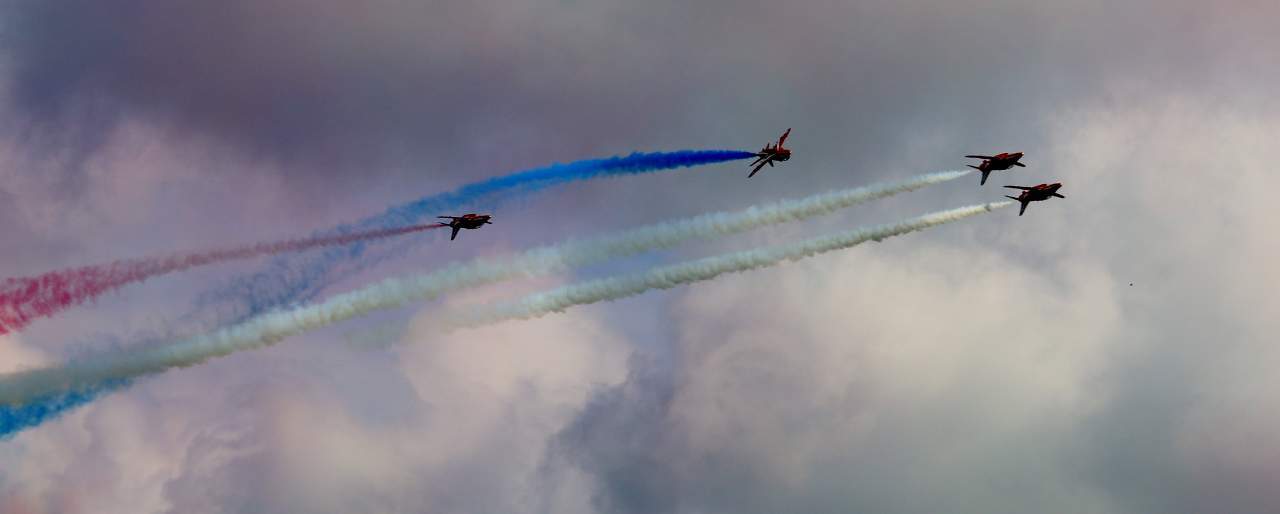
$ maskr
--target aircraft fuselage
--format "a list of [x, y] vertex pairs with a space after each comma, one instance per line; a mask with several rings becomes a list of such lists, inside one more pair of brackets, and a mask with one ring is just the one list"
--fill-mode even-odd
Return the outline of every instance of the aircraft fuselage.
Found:
[[998, 171], [1007, 170], [1017, 165], [1023, 154], [1022, 152], [1017, 152], [1013, 153], [1002, 153], [994, 156], [990, 159], [984, 159], [978, 168], [987, 171]]
[[1025, 190], [1019, 195], [1019, 201], [1041, 201], [1046, 200], [1051, 197], [1055, 196], [1062, 185], [1061, 183], [1056, 183], [1052, 184], [1042, 184], [1031, 189]]

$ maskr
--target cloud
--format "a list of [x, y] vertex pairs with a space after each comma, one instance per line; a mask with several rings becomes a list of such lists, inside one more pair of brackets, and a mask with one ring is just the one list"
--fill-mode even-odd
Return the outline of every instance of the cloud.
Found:
[[[637, 128], [672, 110], [645, 111], [661, 104], [644, 98], [659, 91], [620, 87], [631, 71], [611, 68], [605, 55], [582, 52], [594, 42], [619, 47], [608, 32], [579, 22], [586, 15], [602, 15], [618, 9], [613, 5], [573, 9], [530, 5], [522, 8], [499, 2], [417, 4], [383, 0], [355, 5], [340, 1], [298, 2], [293, 0], [235, 1], [214, 6], [196, 1], [127, 0], [108, 8], [94, 2], [18, 2], [12, 10], [8, 35], [12, 74], [11, 97], [15, 113], [40, 122], [59, 143], [75, 142], [91, 153], [106, 143], [101, 137], [116, 122], [139, 118], [168, 127], [177, 139], [210, 136], [242, 148], [246, 154], [278, 163], [293, 176], [338, 180], [355, 171], [378, 174], [447, 158], [466, 165], [474, 151], [508, 143], [527, 149], [559, 137], [539, 135], [558, 128], [584, 136], [613, 117], [626, 117]], [[609, 97], [608, 113], [598, 108]]]
[[918, 242], [907, 248], [887, 242], [887, 250], [871, 247], [755, 275], [751, 280], [728, 280], [691, 290], [679, 303], [679, 334], [674, 370], [633, 368], [628, 383], [598, 398], [557, 440], [565, 457], [597, 478], [599, 511], [712, 511], [767, 512], [783, 508], [806, 512], [849, 510], [916, 512], [945, 507], [958, 512], [1019, 512], [1034, 505], [1071, 505], [1069, 490], [1050, 481], [1011, 498], [1007, 493], [1035, 480], [1068, 474], [1072, 445], [1058, 437], [1093, 406], [1080, 381], [1096, 365], [1103, 340], [1119, 325], [1109, 277], [1089, 268], [1070, 271], [1071, 292], [1060, 291], [1051, 280], [996, 253]]
[[[746, 182], [732, 169], [570, 187], [517, 207], [494, 238], [431, 248], [421, 259], [391, 262], [338, 288], [435, 263], [670, 218], [957, 166], [966, 153], [1022, 149], [1031, 167], [980, 188], [959, 182], [843, 216], [742, 238], [775, 242], [992, 197], [991, 185], [1061, 179], [1068, 197], [1024, 217], [1000, 216], [817, 261], [546, 319], [423, 341], [396, 354], [345, 351], [324, 332], [276, 348], [159, 378], [0, 444], [0, 508], [38, 512], [551, 511], [1026, 512], [1265, 512], [1274, 504], [1275, 419], [1262, 392], [1274, 390], [1275, 238], [1271, 238], [1277, 64], [1274, 2], [935, 2], [485, 2], [481, 3], [179, 2], [18, 2], [6, 7], [0, 222], [4, 277], [129, 256], [123, 241], [149, 254], [297, 235], [468, 181], [541, 164], [629, 151], [763, 143], [791, 125], [795, 159]], [[23, 333], [22, 345], [59, 360], [94, 334], [164, 329], [189, 298], [232, 268], [156, 284]], [[874, 273], [871, 282], [848, 283], [844, 265]], [[741, 248], [742, 240], [688, 251], [689, 256]], [[938, 324], [916, 315], [912, 306], [941, 310]], [[238, 208], [217, 220], [208, 214], [230, 204]]]
[[[1277, 185], [1266, 133], [1276, 130], [1275, 106], [1240, 98], [1222, 103], [1178, 95], [1137, 109], [1100, 109], [1091, 115], [1094, 124], [1064, 123], [1059, 132], [1063, 147], [1088, 144], [1103, 149], [1104, 155], [1078, 163], [1083, 181], [1107, 180], [1089, 204], [1075, 206], [1080, 224], [1100, 223], [1104, 205], [1111, 205], [1110, 227], [1063, 247], [1104, 257], [1117, 275], [1144, 288], [1126, 308], [1127, 336], [1112, 351], [1097, 384], [1106, 406], [1089, 420], [1081, 436], [1096, 441], [1086, 476], [1124, 501], [1134, 511], [1194, 512], [1209, 508], [1238, 512], [1263, 512], [1277, 501], [1272, 491], [1255, 485], [1265, 468], [1239, 452], [1240, 445], [1266, 449], [1272, 442], [1256, 437], [1222, 439], [1275, 424], [1273, 416], [1259, 414], [1241, 402], [1242, 392], [1275, 385], [1259, 364], [1275, 353], [1265, 334], [1278, 328], [1267, 312], [1280, 307], [1259, 285], [1272, 280], [1277, 271], [1265, 264], [1280, 253], [1280, 245], [1255, 235], [1268, 231], [1272, 208], [1260, 196]], [[1229, 170], [1209, 187], [1196, 182], [1204, 170]], [[1128, 154], [1140, 160], [1135, 164], [1117, 165]], [[1207, 146], [1226, 150], [1225, 154], [1203, 151]], [[1111, 151], [1118, 152], [1115, 161], [1104, 157]]]
[[[402, 348], [393, 355], [382, 352], [354, 352], [329, 344], [303, 360], [289, 352], [269, 351], [249, 359], [233, 358], [187, 379], [150, 381], [134, 394], [112, 396], [36, 431], [21, 434], [4, 450], [42, 458], [8, 460], [0, 495], [47, 511], [144, 512], [336, 512], [510, 511], [524, 508], [521, 500], [534, 496], [545, 442], [596, 388], [619, 382], [626, 353], [624, 339], [589, 315], [561, 317], [528, 324], [471, 331], [465, 335], [439, 337], [432, 327], [412, 322]], [[58, 494], [68, 481], [88, 480], [92, 474], [79, 466], [91, 462], [99, 482], [80, 493], [92, 502], [60, 511]], [[208, 394], [208, 380], [219, 380], [218, 394]], [[260, 373], [272, 369], [283, 372], [273, 377]], [[425, 338], [433, 344], [409, 344]]]
[[47, 365], [53, 361], [49, 356], [38, 349], [23, 343], [19, 337], [15, 335], [9, 334], [0, 336], [0, 373], [9, 372], [31, 367]]
[[[347, 175], [391, 177], [412, 169], [415, 177], [460, 178], [475, 166], [515, 170], [515, 162], [494, 153], [520, 155], [546, 162], [548, 144], [555, 159], [635, 149], [618, 144], [673, 145], [706, 141], [706, 131], [762, 138], [755, 126], [766, 120], [806, 120], [796, 142], [804, 147], [849, 145], [848, 131], [864, 132], [848, 156], [899, 140], [926, 125], [960, 128], [1002, 112], [1011, 119], [1037, 103], [1080, 99], [1115, 77], [1134, 78], [1173, 87], [1203, 87], [1205, 76], [1228, 81], [1245, 75], [1225, 72], [1256, 63], [1251, 73], [1270, 73], [1257, 21], [1267, 14], [1264, 6], [1236, 1], [1221, 9], [1194, 2], [1088, 4], [949, 2], [941, 7], [927, 2], [796, 3], [783, 10], [768, 2], [589, 2], [470, 2], [463, 4], [276, 0], [223, 2], [128, 0], [105, 6], [97, 2], [17, 2], [11, 7], [7, 33], [10, 108], [15, 118], [40, 127], [53, 148], [91, 153], [107, 144], [114, 124], [139, 120], [165, 127], [175, 140], [210, 137], [276, 164], [291, 177], [317, 177], [365, 188]], [[993, 140], [1017, 140], [1017, 128], [987, 125]], [[848, 101], [857, 121], [830, 106]], [[907, 98], [918, 110], [901, 108]]]
[[[1053, 153], [1081, 156], [1062, 175], [1069, 201], [1045, 206], [1032, 224], [1023, 219], [999, 232], [975, 227], [950, 245], [936, 240], [869, 248], [799, 266], [691, 289], [678, 304], [677, 356], [658, 365], [635, 360], [626, 383], [601, 394], [557, 440], [557, 455], [594, 478], [596, 509], [608, 512], [797, 511], [952, 512], [1022, 512], [1047, 509], [1098, 512], [1264, 512], [1279, 500], [1266, 486], [1274, 437], [1264, 434], [1280, 420], [1247, 399], [1275, 385], [1266, 366], [1275, 300], [1254, 285], [1275, 273], [1261, 263], [1280, 253], [1272, 241], [1248, 236], [1265, 232], [1271, 206], [1255, 196], [1276, 186], [1265, 141], [1275, 121], [1240, 109], [1214, 109], [1193, 98], [1174, 96], [1062, 115]], [[1193, 171], [1223, 166], [1234, 171], [1221, 193], [1207, 192]], [[1192, 140], [1228, 152], [1226, 158], [1184, 145]]]

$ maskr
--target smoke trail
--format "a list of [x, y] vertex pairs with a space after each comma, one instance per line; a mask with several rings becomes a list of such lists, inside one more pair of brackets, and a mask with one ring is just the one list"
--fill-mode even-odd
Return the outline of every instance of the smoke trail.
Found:
[[[209, 359], [234, 352], [273, 344], [289, 336], [364, 314], [379, 309], [392, 308], [410, 300], [430, 298], [444, 291], [476, 284], [475, 278], [501, 276], [501, 272], [485, 272], [480, 265], [475, 273], [452, 274], [436, 273], [401, 279], [391, 279], [366, 288], [338, 295], [322, 303], [260, 316], [245, 323], [163, 347], [124, 351], [55, 368], [34, 369], [0, 376], [0, 404], [19, 405], [32, 399], [64, 391], [76, 391], [93, 387], [104, 380], [125, 379], [163, 371], [170, 368], [192, 366]], [[1009, 204], [1005, 202], [942, 212], [867, 231], [866, 238], [879, 239], [955, 220]], [[832, 250], [851, 236], [841, 235], [807, 242], [799, 248], [813, 252]], [[761, 262], [780, 250], [759, 250], [761, 256], [745, 262]]]
[[[0, 441], [28, 428], [37, 426], [70, 410], [91, 402], [104, 395], [128, 387], [132, 382], [131, 378], [105, 381], [74, 390], [57, 392], [32, 399], [21, 405], [0, 405]], [[387, 229], [325, 237], [314, 237], [310, 239], [277, 243], [280, 247], [274, 249], [258, 246], [263, 252], [252, 254], [273, 253], [366, 240], [433, 228], [438, 226], [425, 226], [400, 229]], [[16, 317], [9, 308], [9, 299], [2, 299], [0, 303], [0, 333], [20, 328], [30, 321], [30, 317]], [[207, 260], [215, 261], [240, 258], [224, 254], [223, 258], [212, 258]], [[0, 297], [9, 290], [4, 289], [10, 282], [0, 283]], [[109, 287], [98, 285], [105, 291], [125, 284], [120, 283]], [[202, 264], [189, 262], [182, 269]], [[16, 319], [21, 321], [13, 326], [8, 325]], [[241, 253], [254, 251], [250, 249], [239, 249]], [[158, 271], [138, 280], [159, 274]], [[81, 291], [89, 291], [92, 287], [84, 287]], [[238, 250], [231, 250], [226, 253], [235, 254]]]
[[[145, 371], [146, 366], [126, 365], [139, 372], [103, 376], [116, 377], [160, 371], [168, 367], [190, 365], [236, 350], [269, 344], [289, 335], [379, 309], [390, 308], [415, 299], [431, 299], [444, 292], [525, 276], [540, 275], [653, 249], [669, 247], [694, 238], [731, 234], [766, 225], [804, 219], [873, 200], [965, 176], [969, 170], [925, 174], [904, 181], [830, 192], [795, 200], [786, 200], [733, 212], [712, 213], [684, 220], [657, 224], [595, 239], [536, 248], [513, 257], [481, 260], [448, 266], [436, 272], [403, 279], [390, 279], [363, 289], [339, 295], [319, 304], [283, 312], [270, 313], [201, 338], [188, 340], [176, 346], [108, 356], [68, 367], [94, 367], [95, 363], [156, 360], [155, 353], [168, 352], [173, 363]], [[90, 386], [94, 380], [77, 380], [65, 386], [75, 388]], [[4, 388], [0, 387], [0, 404], [5, 402]]]
[[[325, 234], [331, 235], [353, 230], [364, 230], [406, 225], [420, 222], [424, 218], [483, 202], [492, 205], [510, 198], [561, 184], [607, 176], [630, 175], [718, 163], [755, 157], [753, 152], [726, 150], [683, 150], [671, 152], [641, 153], [551, 165], [498, 177], [466, 185], [454, 191], [430, 196], [391, 208], [384, 212], [353, 224], [338, 227]], [[236, 280], [225, 286], [205, 294], [200, 303], [230, 302], [238, 311], [220, 324], [239, 322], [277, 307], [311, 299], [323, 288], [341, 278], [361, 271], [382, 259], [356, 259], [362, 257], [367, 248], [365, 244], [355, 244], [329, 251], [303, 262], [293, 260], [277, 259], [265, 270]], [[345, 262], [352, 265], [342, 269], [336, 269]]]
[[[807, 219], [882, 198], [915, 190], [968, 175], [972, 170], [938, 172], [920, 175], [901, 181], [827, 192], [799, 199], [784, 200], [732, 212], [709, 213], [685, 219], [651, 225], [589, 240], [575, 241], [532, 249], [508, 258], [479, 260], [464, 264], [454, 264], [429, 275], [427, 282], [443, 284], [445, 280], [452, 280], [452, 285], [435, 292], [423, 292], [422, 299], [429, 299], [444, 291], [481, 285], [519, 277], [533, 277], [657, 249], [668, 248], [692, 239], [731, 235], [764, 226]], [[379, 334], [369, 333], [361, 336], [379, 338]]]
[[79, 390], [53, 393], [33, 400], [21, 405], [0, 405], [0, 440], [4, 440], [22, 430], [36, 426], [69, 410], [92, 401], [105, 393], [125, 387], [130, 383], [128, 379], [105, 381], [97, 386]]
[[998, 202], [937, 212], [899, 222], [835, 234], [786, 245], [750, 250], [702, 259], [686, 263], [661, 267], [637, 274], [595, 280], [530, 295], [518, 301], [488, 307], [460, 309], [434, 318], [435, 326], [443, 330], [480, 326], [513, 319], [530, 319], [565, 310], [569, 307], [619, 299], [654, 290], [666, 289], [713, 279], [721, 275], [757, 269], [851, 247], [869, 241], [876, 241], [952, 222], [1011, 205], [1015, 202]]
[[118, 261], [107, 265], [91, 266], [52, 272], [33, 277], [9, 278], [0, 283], [0, 335], [19, 330], [38, 318], [46, 317], [120, 287], [161, 275], [210, 264], [286, 252], [301, 251], [318, 247], [340, 245], [385, 238], [440, 228], [440, 225], [418, 225], [405, 227], [381, 229], [327, 237], [318, 237], [257, 244], [243, 247], [159, 258]]
[[[753, 157], [751, 152], [719, 150], [700, 151], [686, 150], [666, 153], [637, 153], [627, 156], [559, 164], [496, 178], [465, 186], [452, 192], [432, 196], [392, 208], [380, 215], [368, 218], [355, 224], [337, 227], [327, 234], [339, 235], [360, 229], [408, 223], [442, 210], [458, 208], [483, 200], [497, 202], [513, 195], [535, 191], [552, 185], [602, 176], [635, 174], [709, 164]], [[354, 260], [364, 254], [366, 246], [358, 243], [341, 248], [336, 248], [309, 262], [296, 265], [279, 258], [265, 271], [243, 278], [207, 295], [205, 302], [229, 299], [245, 300], [246, 311], [232, 316], [231, 322], [240, 323], [273, 307], [311, 298], [327, 284], [342, 276], [360, 271], [380, 259]], [[127, 379], [95, 384], [83, 381], [75, 390], [38, 398], [27, 397], [27, 403], [19, 406], [0, 405], [0, 439], [41, 423], [129, 384]], [[333, 272], [338, 264], [355, 261], [355, 265], [341, 273]]]

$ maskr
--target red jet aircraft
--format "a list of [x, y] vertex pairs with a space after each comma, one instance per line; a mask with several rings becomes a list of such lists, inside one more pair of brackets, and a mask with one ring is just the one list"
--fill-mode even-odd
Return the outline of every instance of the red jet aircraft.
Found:
[[754, 167], [749, 176], [749, 178], [753, 176], [766, 164], [773, 168], [773, 162], [787, 161], [791, 156], [791, 150], [783, 147], [783, 144], [787, 138], [791, 129], [789, 127], [780, 138], [776, 144], [772, 143], [767, 144], [761, 151], [756, 154], [757, 158], [754, 162], [749, 165]]
[[489, 221], [492, 216], [469, 213], [462, 216], [438, 216], [438, 218], [452, 220], [448, 223], [439, 223], [440, 226], [447, 226], [452, 228], [451, 240], [455, 240], [460, 229], [477, 229], [486, 224], [493, 224]]
[[1017, 201], [1021, 203], [1019, 216], [1022, 216], [1029, 202], [1046, 200], [1051, 197], [1066, 198], [1057, 192], [1063, 184], [1054, 182], [1053, 184], [1040, 184], [1032, 187], [1007, 185], [1003, 187], [1022, 190], [1019, 196], [1015, 197], [1006, 195], [1006, 197]]
[[964, 156], [967, 158], [980, 158], [984, 161], [977, 166], [969, 165], [967, 166], [980, 171], [982, 173], [980, 185], [984, 185], [991, 171], [1007, 170], [1014, 166], [1025, 167], [1025, 165], [1017, 161], [1024, 156], [1022, 152], [1015, 152], [1013, 153], [1001, 153], [994, 156], [972, 155]]

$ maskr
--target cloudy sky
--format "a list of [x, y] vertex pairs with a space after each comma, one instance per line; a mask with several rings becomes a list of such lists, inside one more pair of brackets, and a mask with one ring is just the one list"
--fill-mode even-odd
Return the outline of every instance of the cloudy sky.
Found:
[[[0, 442], [0, 512], [7, 514], [620, 512], [1139, 513], [1280, 512], [1280, 412], [1270, 394], [1280, 386], [1272, 364], [1280, 358], [1280, 239], [1275, 238], [1280, 124], [1279, 4], [1272, 1], [754, 0], [553, 0], [445, 2], [309, 0], [10, 0], [0, 12], [0, 277], [20, 276], [110, 260], [297, 236], [467, 182], [553, 162], [653, 150], [757, 147], [790, 126], [795, 158], [748, 181], [741, 163], [557, 187], [497, 210], [498, 224], [449, 244], [431, 242], [333, 286], [326, 294], [456, 260], [689, 215], [959, 167], [968, 153], [1024, 150], [1028, 166], [978, 188], [975, 176], [825, 218], [538, 280], [499, 285], [378, 315], [150, 379]], [[433, 312], [594, 277], [999, 198], [998, 185], [1063, 181], [1066, 199], [1032, 205], [1024, 218], [1009, 210], [815, 259], [529, 321], [440, 335], [428, 322]], [[133, 286], [0, 339], [0, 372], [184, 331], [202, 293], [264, 266], [258, 261], [217, 266]], [[352, 344], [390, 336], [399, 344]]]

